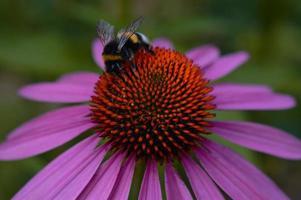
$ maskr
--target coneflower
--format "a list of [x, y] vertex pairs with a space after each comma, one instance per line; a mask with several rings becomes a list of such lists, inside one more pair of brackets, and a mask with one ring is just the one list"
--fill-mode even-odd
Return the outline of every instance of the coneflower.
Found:
[[[278, 110], [292, 108], [295, 104], [294, 98], [286, 95], [273, 92], [269, 87], [262, 85], [231, 84], [213, 83], [217, 79], [223, 77], [245, 62], [249, 57], [246, 51], [220, 56], [218, 49], [210, 44], [195, 48], [185, 54], [174, 51], [172, 45], [166, 38], [153, 41], [152, 48], [154, 55], [142, 50], [137, 53], [132, 61], [136, 68], [132, 69], [129, 63], [125, 63], [119, 76], [105, 72], [100, 75], [89, 72], [78, 72], [64, 75], [55, 82], [40, 83], [23, 87], [20, 91], [21, 96], [33, 100], [60, 103], [78, 103], [82, 105], [75, 105], [59, 109], [45, 114], [24, 124], [9, 134], [5, 142], [0, 145], [0, 159], [5, 160], [22, 159], [48, 151], [71, 140], [89, 129], [93, 129], [94, 133], [61, 155], [49, 164], [33, 178], [15, 195], [12, 199], [128, 199], [135, 168], [139, 163], [144, 162], [146, 167], [140, 189], [139, 199], [160, 200], [162, 196], [158, 169], [158, 165], [163, 166], [166, 199], [224, 199], [221, 190], [233, 199], [289, 199], [286, 195], [266, 176], [250, 163], [229, 149], [211, 140], [207, 135], [216, 134], [232, 142], [257, 151], [288, 159], [301, 159], [301, 141], [279, 129], [251, 122], [229, 121], [215, 121], [215, 110]], [[96, 40], [93, 44], [93, 53], [96, 63], [103, 67], [101, 55], [103, 46]], [[175, 162], [179, 163], [184, 170], [189, 181], [189, 188], [184, 182], [174, 166]], [[108, 155], [108, 159], [103, 159]]]

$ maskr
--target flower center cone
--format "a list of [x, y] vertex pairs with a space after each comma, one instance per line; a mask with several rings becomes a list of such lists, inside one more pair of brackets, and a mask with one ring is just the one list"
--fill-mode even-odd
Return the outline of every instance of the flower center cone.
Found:
[[195, 146], [201, 145], [203, 139], [202, 135], [210, 133], [205, 129], [211, 124], [209, 120], [215, 116], [210, 111], [216, 107], [210, 103], [214, 97], [209, 93], [213, 90], [208, 85], [209, 81], [205, 79], [200, 68], [184, 55], [172, 50], [157, 47], [153, 49], [154, 55], [144, 50], [140, 50], [130, 62], [124, 62], [122, 69], [118, 74], [108, 73], [106, 72], [101, 75], [95, 87], [95, 93], [91, 100], [91, 118], [97, 125], [97, 130], [101, 138], [105, 138], [110, 145], [113, 151], [121, 151], [136, 155], [136, 159], [154, 159], [160, 161], [169, 161], [179, 156], [181, 153], [188, 152]]

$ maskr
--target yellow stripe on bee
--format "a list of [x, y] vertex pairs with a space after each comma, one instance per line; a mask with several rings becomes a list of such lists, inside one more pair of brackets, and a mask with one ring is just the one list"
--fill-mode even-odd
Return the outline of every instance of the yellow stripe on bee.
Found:
[[129, 37], [130, 40], [134, 43], [138, 43], [139, 42], [139, 38], [138, 37], [135, 33], [131, 32], [123, 32], [119, 37], [122, 35], [124, 35], [128, 37]]
[[130, 38], [130, 40], [134, 43], [138, 43], [139, 40], [136, 34], [133, 34]]
[[119, 55], [103, 55], [103, 59], [106, 61], [111, 61], [120, 60], [123, 58]]

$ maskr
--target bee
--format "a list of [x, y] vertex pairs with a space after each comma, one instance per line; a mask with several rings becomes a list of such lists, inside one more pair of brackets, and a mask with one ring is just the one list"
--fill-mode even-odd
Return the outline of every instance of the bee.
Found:
[[122, 29], [118, 32], [116, 36], [115, 35], [114, 27], [107, 22], [103, 20], [100, 21], [97, 26], [97, 32], [100, 40], [104, 46], [102, 56], [105, 64], [106, 72], [117, 74], [119, 74], [122, 69], [123, 63], [127, 61], [131, 63], [134, 69], [136, 66], [131, 62], [134, 57], [135, 53], [141, 49], [144, 49], [149, 52], [153, 53], [150, 46], [148, 38], [143, 34], [136, 31], [144, 19], [140, 16], [124, 29]]

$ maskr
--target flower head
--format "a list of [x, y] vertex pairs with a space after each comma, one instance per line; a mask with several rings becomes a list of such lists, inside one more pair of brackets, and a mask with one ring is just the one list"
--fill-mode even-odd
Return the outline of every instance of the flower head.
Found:
[[204, 78], [200, 69], [193, 62], [183, 55], [172, 50], [157, 47], [153, 49], [155, 56], [143, 50], [138, 52], [132, 63], [137, 69], [133, 70], [130, 63], [125, 64], [123, 71], [119, 76], [108, 73], [104, 73], [96, 84], [95, 94], [92, 98], [91, 109], [92, 113], [91, 118], [97, 125], [98, 131], [101, 137], [107, 138], [112, 147], [117, 150], [125, 151], [129, 154], [135, 152], [137, 158], [151, 158], [155, 160], [169, 160], [179, 156], [179, 152], [185, 152], [198, 145], [203, 138], [200, 134], [209, 134], [206, 128], [209, 124], [208, 120], [214, 116], [210, 111], [215, 107], [211, 102], [214, 97], [209, 94], [212, 90], [208, 85], [209, 81]]
[[[5, 160], [21, 159], [48, 151], [74, 138], [89, 129], [94, 128], [94, 133], [55, 159], [31, 180], [15, 195], [15, 199], [127, 199], [136, 165], [141, 161], [147, 163], [140, 189], [139, 199], [162, 199], [162, 195], [157, 165], [162, 165], [164, 170], [164, 181], [167, 199], [224, 199], [220, 189], [234, 199], [289, 199], [286, 195], [267, 177], [254, 166], [229, 149], [211, 140], [208, 134], [216, 134], [232, 142], [254, 150], [289, 159], [301, 159], [301, 141], [279, 129], [251, 122], [225, 121], [215, 121], [214, 110], [277, 110], [291, 108], [295, 103], [293, 97], [273, 92], [269, 87], [261, 85], [219, 84], [212, 82], [226, 75], [246, 61], [249, 54], [242, 52], [221, 56], [217, 48], [211, 45], [202, 46], [189, 51], [185, 55], [175, 51], [168, 40], [160, 39], [152, 43], [154, 54], [142, 50], [136, 53], [132, 61], [124, 63], [122, 72], [117, 75], [105, 72], [101, 76], [88, 72], [80, 72], [64, 75], [53, 83], [43, 83], [26, 86], [19, 91], [22, 96], [34, 100], [50, 102], [71, 103], [90, 102], [77, 106], [71, 106], [50, 112], [22, 125], [10, 134], [5, 142], [0, 145], [0, 159]], [[93, 45], [95, 61], [103, 68], [103, 62], [101, 58], [102, 46], [97, 40]], [[179, 161], [189, 181], [192, 191], [189, 190], [174, 166], [174, 161]], [[111, 156], [107, 159], [104, 158], [109, 152]]]

